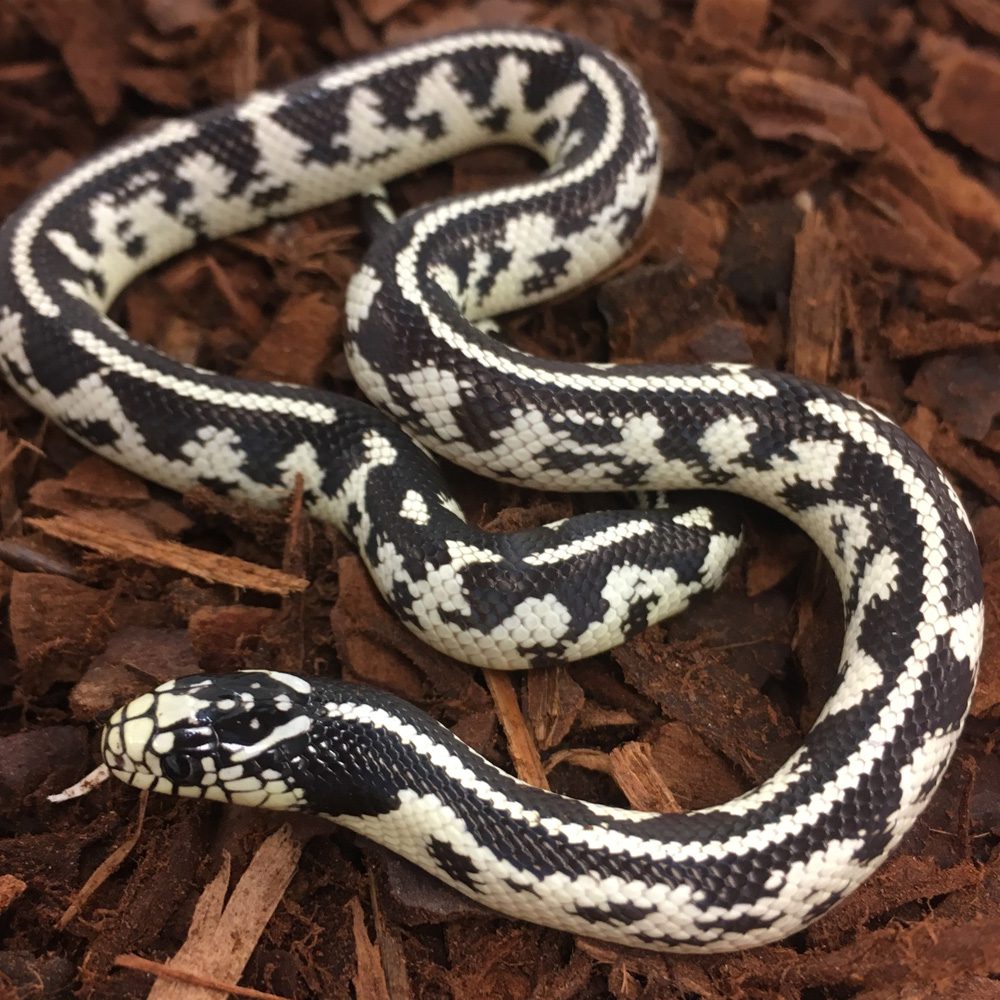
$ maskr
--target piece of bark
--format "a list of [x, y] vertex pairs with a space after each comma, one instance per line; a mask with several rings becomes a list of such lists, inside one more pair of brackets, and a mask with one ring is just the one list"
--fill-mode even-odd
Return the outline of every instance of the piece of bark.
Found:
[[47, 41], [57, 47], [75, 86], [84, 98], [95, 121], [102, 124], [108, 122], [119, 110], [121, 99], [120, 74], [127, 61], [127, 40], [130, 33], [129, 26], [135, 27], [137, 19], [131, 5], [123, 0], [100, 0], [82, 6], [74, 0], [45, 0], [23, 7], [24, 12]]
[[4, 913], [28, 888], [27, 883], [15, 876], [4, 874], [0, 876], [0, 914]]
[[916, 272], [940, 276], [950, 282], [958, 282], [981, 265], [980, 257], [943, 224], [932, 216], [918, 203], [881, 177], [869, 174], [860, 178], [854, 187], [864, 200], [862, 204], [854, 204], [849, 211], [841, 208], [836, 200], [831, 201], [832, 227], [840, 241], [850, 246], [860, 258]]
[[202, 666], [212, 672], [222, 672], [228, 669], [238, 669], [241, 663], [243, 647], [248, 639], [259, 636], [264, 629], [275, 620], [277, 614], [273, 609], [240, 605], [231, 605], [222, 607], [206, 607], [196, 610], [188, 622], [188, 632], [191, 643]]
[[[369, 882], [373, 924], [375, 932], [375, 942], [379, 948], [381, 961], [380, 965], [388, 995], [393, 1000], [412, 1000], [413, 993], [407, 968], [407, 959], [400, 933], [386, 918], [380, 899], [377, 880], [374, 873], [369, 872]], [[352, 897], [352, 912], [357, 898]]]
[[732, 769], [720, 755], [714, 751], [688, 726], [679, 722], [666, 722], [655, 729], [650, 738], [652, 757], [657, 773], [675, 798], [681, 809], [688, 810], [702, 808], [729, 801], [743, 792], [745, 788]]
[[992, 504], [981, 507], [972, 517], [972, 523], [984, 563], [995, 561], [1000, 561], [1000, 505]]
[[718, 296], [718, 290], [714, 282], [697, 278], [684, 260], [676, 259], [668, 264], [639, 267], [608, 282], [598, 292], [598, 305], [609, 327], [612, 356], [615, 360], [634, 359], [655, 362], [691, 360], [687, 350], [687, 342], [713, 320], [726, 318], [726, 311]]
[[[168, 963], [186, 971], [199, 972], [218, 980], [237, 983], [297, 868], [302, 847], [287, 825], [280, 828], [262, 843], [234, 887], [229, 891], [231, 868], [228, 854], [217, 874], [205, 887], [195, 907], [185, 941]], [[218, 991], [160, 978], [148, 995], [148, 1000], [218, 1000]]]
[[80, 760], [87, 757], [88, 737], [83, 727], [61, 726], [49, 726], [45, 728], [15, 733], [0, 738], [0, 802], [5, 808], [20, 801], [42, 785], [53, 789], [63, 779], [76, 780], [71, 777]]
[[948, 4], [971, 23], [1000, 38], [1000, 2], [996, 0], [947, 0]]
[[631, 807], [640, 811], [670, 813], [680, 812], [681, 808], [672, 790], [656, 769], [652, 748], [648, 742], [632, 741], [614, 749], [610, 754], [610, 773], [626, 797]]
[[943, 351], [952, 351], [968, 348], [1000, 346], [1000, 329], [992, 329], [967, 321], [950, 318], [928, 320], [922, 315], [911, 310], [901, 309], [893, 313], [886, 327], [886, 338], [891, 356], [895, 358], [911, 358]]
[[921, 55], [930, 62], [937, 76], [930, 98], [921, 107], [922, 118], [931, 128], [945, 130], [961, 142], [994, 161], [1000, 161], [1000, 131], [997, 127], [997, 110], [1000, 106], [1000, 58], [985, 50], [971, 49], [954, 39], [942, 39], [930, 32], [925, 32], [921, 39]]
[[[981, 658], [977, 683], [973, 693], [971, 712], [975, 717], [1000, 720], [1000, 649], [989, 637], [996, 635], [1000, 624], [1000, 603], [988, 597], [1000, 591], [1000, 561], [992, 560], [983, 566], [984, 585], [987, 596], [985, 603], [985, 641]], [[986, 794], [1000, 795], [1000, 787]]]
[[862, 99], [835, 84], [788, 70], [745, 67], [730, 77], [728, 88], [736, 110], [755, 136], [762, 139], [789, 140], [805, 139], [830, 145], [848, 153], [869, 152], [879, 149], [885, 140]]
[[827, 383], [838, 373], [843, 325], [843, 275], [838, 254], [837, 242], [821, 212], [813, 211], [805, 214], [801, 228], [795, 242], [795, 258], [790, 305], [788, 349], [790, 369], [797, 375], [821, 383]]
[[657, 703], [668, 717], [685, 723], [709, 745], [754, 780], [762, 780], [788, 758], [801, 739], [788, 718], [780, 713], [773, 704], [734, 671], [718, 669], [713, 652], [691, 644], [663, 646], [640, 635], [630, 643], [611, 652], [612, 657], [621, 667], [627, 682]]
[[668, 263], [675, 258], [681, 258], [698, 281], [713, 276], [719, 263], [720, 249], [727, 230], [727, 211], [721, 203], [708, 199], [695, 203], [681, 197], [660, 196], [656, 201], [648, 228], [661, 258]]
[[211, 0], [143, 0], [142, 5], [146, 17], [161, 34], [169, 34], [186, 29], [197, 29], [214, 20], [218, 13], [217, 5]]
[[573, 726], [585, 702], [584, 693], [565, 666], [558, 665], [550, 667], [538, 668], [528, 672], [525, 683], [525, 715], [529, 723], [536, 745], [542, 750], [547, 750], [562, 742]]
[[374, 24], [380, 24], [410, 5], [413, 0], [361, 0], [361, 9], [365, 17]]
[[100, 530], [122, 530], [145, 537], [175, 537], [192, 527], [192, 520], [173, 505], [152, 497], [148, 483], [131, 473], [98, 456], [88, 456], [75, 464], [62, 479], [49, 478], [36, 482], [29, 493], [31, 504], [46, 510], [86, 520]]
[[288, 298], [240, 371], [242, 377], [268, 381], [280, 381], [303, 385], [313, 385], [317, 383], [331, 348], [340, 317], [340, 309], [326, 301], [322, 294], [314, 293], [309, 295]]
[[717, 279], [727, 286], [741, 303], [752, 307], [765, 308], [785, 302], [789, 293], [794, 264], [795, 239], [801, 228], [802, 210], [793, 199], [777, 198], [756, 201], [742, 207], [732, 216], [721, 250]]
[[136, 821], [128, 836], [107, 855], [93, 871], [82, 886], [73, 895], [69, 904], [60, 916], [56, 924], [57, 929], [61, 930], [68, 926], [79, 914], [99, 889], [131, 854], [141, 836], [149, 795], [148, 791], [143, 791], [140, 796]]
[[945, 424], [940, 424], [930, 445], [929, 452], [942, 466], [959, 476], [966, 478], [995, 501], [1000, 501], [1000, 468], [994, 456], [984, 457], [971, 449], [963, 443], [953, 428]]
[[391, 918], [397, 927], [411, 928], [425, 924], [446, 924], [452, 921], [489, 917], [496, 915], [474, 899], [465, 896], [398, 855], [373, 842], [364, 842], [363, 850], [368, 861], [375, 869], [379, 898], [385, 906], [387, 917]]
[[[874, 1000], [887, 1000], [891, 997], [955, 997], [954, 986], [956, 979], [972, 972], [989, 973], [996, 965], [996, 922], [989, 917], [960, 924], [932, 917], [907, 925], [894, 923], [867, 934], [860, 934], [844, 947], [830, 951], [814, 949], [798, 964], [795, 979], [804, 985], [847, 983], [866, 992], [858, 994]], [[941, 989], [941, 994], [933, 990], [935, 986]]]
[[862, 76], [855, 81], [854, 90], [864, 99], [887, 139], [887, 144], [883, 155], [925, 185], [929, 195], [949, 213], [958, 234], [981, 253], [987, 252], [1000, 228], [1000, 197], [974, 177], [965, 172], [956, 157], [934, 145], [903, 105], [883, 90], [868, 77]]
[[995, 327], [1000, 327], [1000, 260], [995, 259], [987, 263], [982, 269], [971, 274], [948, 292], [947, 303], [961, 309], [973, 320]]
[[[444, 703], [454, 713], [463, 716], [491, 713], [493, 708], [490, 697], [467, 667], [428, 646], [406, 629], [384, 604], [357, 555], [351, 554], [338, 559], [339, 593], [330, 615], [334, 641], [343, 669], [344, 679], [369, 684], [420, 704], [432, 698]], [[481, 752], [487, 749], [480, 741], [490, 730], [480, 722], [477, 732], [465, 731], [466, 738]]]
[[943, 867], [933, 859], [917, 857], [907, 854], [896, 854], [857, 891], [807, 931], [811, 943], [826, 950], [844, 945], [858, 934], [859, 929], [911, 902], [930, 900], [978, 883], [980, 878], [975, 865], [968, 861], [949, 867]]
[[213, 582], [267, 593], [288, 594], [305, 590], [309, 584], [308, 580], [230, 556], [225, 556], [173, 542], [150, 540], [125, 532], [100, 531], [82, 519], [61, 516], [50, 518], [28, 518], [25, 523], [53, 537], [96, 551], [105, 556], [117, 559], [130, 559], [157, 566], [167, 567]]
[[931, 357], [922, 364], [907, 392], [908, 397], [922, 403], [936, 412], [963, 437], [981, 442], [990, 431], [1000, 413], [1000, 348], [982, 348], [977, 350]]
[[497, 710], [497, 715], [507, 737], [508, 750], [518, 777], [523, 781], [543, 789], [548, 789], [548, 782], [537, 745], [527, 727], [508, 673], [503, 671], [483, 669], [483, 673]]
[[199, 664], [187, 633], [178, 629], [158, 629], [128, 626], [111, 636], [104, 651], [92, 660], [85, 673], [73, 688], [69, 700], [74, 717], [83, 720], [92, 720], [165, 681], [199, 673]]
[[273, 993], [236, 985], [221, 978], [185, 970], [173, 964], [166, 964], [146, 959], [133, 955], [118, 955], [115, 964], [121, 967], [147, 973], [160, 977], [158, 981], [170, 983], [175, 991], [172, 1000], [201, 1000], [207, 990], [213, 997], [222, 994], [242, 1000], [290, 1000], [290, 998]]
[[721, 47], [728, 45], [753, 48], [760, 44], [770, 13], [770, 0], [699, 0], [695, 7], [692, 22], [693, 29], [702, 38], [714, 45]]
[[378, 940], [372, 941], [369, 937], [360, 900], [354, 896], [350, 902], [350, 908], [357, 966], [353, 982], [357, 996], [370, 1000], [391, 1000], [382, 965], [381, 951]]
[[54, 648], [73, 643], [79, 648], [98, 650], [111, 629], [110, 615], [115, 596], [107, 592], [88, 587], [64, 577], [38, 573], [14, 573], [11, 587], [10, 630], [18, 660], [24, 668]]

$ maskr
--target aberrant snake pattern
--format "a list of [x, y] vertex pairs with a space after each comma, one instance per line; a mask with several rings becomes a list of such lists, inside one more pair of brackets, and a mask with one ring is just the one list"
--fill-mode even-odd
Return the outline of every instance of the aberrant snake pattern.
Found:
[[[898, 843], [940, 783], [968, 709], [982, 640], [982, 591], [976, 547], [960, 502], [937, 468], [895, 424], [855, 399], [789, 375], [731, 364], [677, 367], [575, 364], [533, 359], [489, 337], [485, 320], [578, 286], [619, 258], [648, 214], [660, 182], [659, 140], [647, 99], [628, 70], [606, 52], [558, 34], [521, 29], [464, 32], [358, 61], [198, 117], [168, 122], [85, 161], [36, 195], [0, 229], [0, 365], [11, 387], [77, 439], [130, 470], [179, 491], [201, 484], [259, 504], [276, 505], [301, 481], [308, 509], [352, 538], [389, 606], [424, 641], [470, 664], [507, 669], [594, 655], [686, 605], [692, 595], [719, 582], [739, 534], [701, 504], [585, 515], [521, 534], [491, 535], [467, 525], [428, 450], [497, 479], [540, 488], [572, 491], [718, 489], [749, 496], [788, 516], [809, 534], [835, 569], [847, 615], [839, 685], [801, 747], [770, 780], [732, 802], [684, 815], [660, 815], [590, 804], [530, 788], [494, 767], [417, 709], [385, 693], [336, 681], [259, 671], [170, 682], [124, 706], [107, 724], [102, 747], [109, 771], [135, 787], [237, 803], [319, 813], [386, 845], [466, 894], [511, 916], [619, 942], [660, 949], [729, 951], [778, 939], [805, 926], [858, 885]], [[550, 164], [537, 179], [416, 209], [380, 229], [348, 291], [346, 352], [357, 383], [378, 409], [316, 389], [244, 381], [184, 365], [130, 339], [106, 314], [121, 289], [140, 272], [193, 245], [344, 197], [472, 147], [502, 142], [525, 144]]]

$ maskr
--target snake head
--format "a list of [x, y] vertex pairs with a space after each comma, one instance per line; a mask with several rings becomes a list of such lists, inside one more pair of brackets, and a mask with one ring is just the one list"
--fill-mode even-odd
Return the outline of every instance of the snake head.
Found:
[[279, 809], [299, 809], [305, 794], [293, 781], [295, 759], [308, 751], [311, 717], [308, 708], [312, 686], [302, 678], [277, 672], [247, 671], [214, 677], [201, 675], [170, 681], [124, 705], [111, 716], [102, 733], [102, 756], [112, 775], [135, 787], [164, 793]]

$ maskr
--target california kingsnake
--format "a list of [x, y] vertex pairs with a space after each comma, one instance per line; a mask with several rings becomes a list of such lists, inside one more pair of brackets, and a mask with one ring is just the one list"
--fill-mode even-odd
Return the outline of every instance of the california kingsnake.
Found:
[[[592, 655], [685, 605], [692, 594], [719, 581], [737, 538], [703, 506], [588, 515], [517, 535], [490, 535], [466, 525], [434, 462], [410, 438], [462, 465], [511, 482], [559, 490], [717, 488], [753, 497], [790, 517], [814, 539], [835, 569], [848, 616], [839, 687], [800, 749], [769, 781], [734, 802], [686, 815], [645, 814], [580, 802], [532, 789], [497, 770], [421, 712], [385, 694], [337, 682], [258, 672], [172, 682], [120, 709], [104, 732], [104, 755], [111, 772], [134, 786], [239, 803], [316, 811], [387, 845], [467, 894], [508, 915], [652, 949], [729, 950], [775, 940], [803, 927], [859, 884], [897, 844], [934, 791], [952, 754], [971, 697], [982, 636], [982, 592], [975, 544], [959, 499], [931, 461], [893, 423], [854, 399], [785, 374], [723, 364], [689, 367], [583, 365], [533, 359], [490, 338], [476, 323], [587, 281], [617, 258], [641, 225], [659, 188], [659, 143], [647, 100], [629, 72], [607, 54], [583, 42], [534, 30], [484, 30], [458, 34], [359, 61], [192, 119], [170, 122], [85, 161], [28, 202], [0, 231], [0, 364], [11, 386], [80, 441], [143, 476], [182, 491], [200, 483], [265, 505], [280, 502], [300, 476], [309, 509], [353, 538], [388, 604], [425, 641], [469, 663], [503, 668]], [[381, 229], [347, 294], [348, 357], [359, 386], [382, 411], [314, 389], [242, 381], [180, 364], [130, 340], [105, 314], [121, 288], [137, 274], [191, 245], [340, 198], [476, 145], [514, 141], [538, 151], [551, 165], [539, 179], [418, 209]]]

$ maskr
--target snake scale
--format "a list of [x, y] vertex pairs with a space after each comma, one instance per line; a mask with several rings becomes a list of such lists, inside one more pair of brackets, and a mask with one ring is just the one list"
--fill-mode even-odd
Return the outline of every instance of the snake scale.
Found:
[[[369, 57], [196, 117], [167, 122], [87, 159], [38, 193], [0, 230], [0, 366], [12, 388], [78, 440], [142, 476], [179, 491], [201, 484], [260, 505], [278, 504], [299, 481], [309, 510], [352, 538], [388, 605], [425, 642], [470, 664], [506, 668], [591, 656], [686, 605], [691, 596], [720, 581], [740, 532], [700, 503], [583, 515], [520, 534], [489, 534], [467, 525], [429, 451], [499, 480], [545, 489], [587, 491], [725, 490], [761, 501], [803, 527], [832, 565], [843, 597], [847, 624], [837, 689], [802, 745], [769, 781], [731, 802], [684, 815], [658, 815], [586, 803], [531, 788], [497, 769], [416, 708], [370, 688], [270, 671], [171, 681], [117, 711], [104, 730], [103, 753], [111, 773], [138, 788], [322, 815], [386, 845], [466, 894], [507, 915], [614, 941], [658, 949], [727, 951], [775, 940], [801, 929], [857, 886], [899, 842], [941, 781], [968, 709], [982, 640], [982, 591], [976, 547], [961, 502], [932, 461], [885, 416], [840, 392], [785, 374], [732, 364], [673, 366], [576, 364], [532, 358], [490, 337], [489, 318], [577, 287], [619, 258], [649, 213], [660, 179], [659, 139], [647, 98], [624, 65], [591, 44], [540, 30], [472, 30]], [[356, 382], [377, 408], [318, 389], [244, 381], [179, 363], [130, 339], [106, 314], [121, 289], [138, 274], [188, 247], [356, 193], [472, 147], [510, 141], [537, 151], [549, 167], [533, 180], [421, 207], [381, 226], [348, 290], [346, 351]]]

